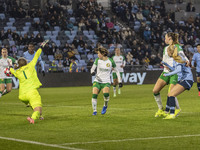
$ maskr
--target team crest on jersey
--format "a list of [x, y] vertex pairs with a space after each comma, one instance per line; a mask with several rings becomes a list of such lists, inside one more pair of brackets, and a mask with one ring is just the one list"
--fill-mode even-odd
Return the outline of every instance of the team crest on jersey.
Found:
[[108, 67], [110, 67], [110, 64], [108, 63], [105, 65]]
[[122, 58], [119, 59], [122, 60]]

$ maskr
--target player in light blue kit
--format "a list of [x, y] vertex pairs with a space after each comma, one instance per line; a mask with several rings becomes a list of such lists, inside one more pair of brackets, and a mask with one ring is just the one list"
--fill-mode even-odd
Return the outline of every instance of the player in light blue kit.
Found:
[[197, 83], [197, 87], [199, 92], [198, 96], [200, 96], [200, 44], [197, 45], [197, 50], [198, 52], [193, 55], [192, 62], [191, 61], [192, 68], [194, 68], [194, 64], [196, 61], [196, 71]]
[[[23, 56], [28, 62], [28, 63], [33, 60], [34, 57], [36, 52], [34, 50], [35, 48], [33, 43], [29, 43], [28, 47], [28, 51], [24, 52]], [[42, 61], [41, 56], [38, 58], [38, 61], [41, 65], [42, 69], [42, 73], [44, 77], [45, 75], [44, 62]]]
[[170, 114], [167, 114], [165, 118], [163, 119], [175, 119], [175, 105], [176, 107], [175, 101], [175, 97], [176, 97], [180, 94], [186, 90], [190, 90], [190, 89], [192, 86], [194, 81], [193, 79], [193, 75], [191, 71], [191, 68], [186, 66], [186, 60], [185, 60], [179, 55], [178, 54], [177, 47], [174, 45], [170, 45], [167, 50], [168, 51], [168, 55], [174, 59], [174, 67], [170, 67], [167, 63], [163, 62], [163, 64], [167, 66], [172, 72], [168, 73], [165, 73], [164, 76], [169, 76], [175, 74], [179, 75], [178, 76], [178, 82], [174, 87], [168, 94], [169, 100], [168, 98], [167, 105], [168, 111], [170, 111]]

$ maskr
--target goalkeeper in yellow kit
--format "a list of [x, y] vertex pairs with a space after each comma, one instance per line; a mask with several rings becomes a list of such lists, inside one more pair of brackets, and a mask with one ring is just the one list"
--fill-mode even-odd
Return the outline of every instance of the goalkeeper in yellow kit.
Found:
[[[35, 120], [40, 118], [42, 114], [42, 106], [41, 97], [39, 94], [37, 89], [42, 85], [37, 76], [37, 73], [35, 69], [35, 66], [42, 51], [42, 50], [40, 47], [35, 54], [33, 60], [29, 63], [28, 64], [26, 59], [22, 57], [18, 59], [18, 66], [14, 69], [18, 69], [16, 70], [15, 71], [12, 67], [10, 70], [13, 75], [17, 78], [19, 79], [19, 99], [26, 104], [28, 104], [29, 103], [33, 110], [34, 111], [31, 117], [28, 117], [27, 120], [32, 124], [34, 124]], [[48, 41], [48, 40], [45, 40], [41, 45], [43, 48]]]

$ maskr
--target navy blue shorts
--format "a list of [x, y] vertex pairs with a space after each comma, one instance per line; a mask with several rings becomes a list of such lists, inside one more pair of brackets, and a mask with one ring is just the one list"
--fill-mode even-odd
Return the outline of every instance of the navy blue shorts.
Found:
[[180, 80], [180, 82], [179, 80], [177, 84], [179, 84], [185, 88], [185, 89], [190, 90], [190, 89], [193, 85], [193, 81], [191, 80]]
[[196, 77], [200, 77], [200, 72], [196, 72]]

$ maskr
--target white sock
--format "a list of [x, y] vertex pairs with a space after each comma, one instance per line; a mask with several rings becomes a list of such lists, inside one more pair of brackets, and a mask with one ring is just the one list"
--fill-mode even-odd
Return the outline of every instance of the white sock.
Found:
[[154, 97], [159, 109], [163, 109], [162, 101], [161, 98], [160, 94], [156, 96], [154, 96]]
[[116, 87], [113, 86], [113, 91], [115, 95], [116, 93]]
[[118, 85], [118, 90], [120, 90], [120, 87]]
[[92, 98], [92, 104], [93, 112], [97, 112], [97, 99]]
[[177, 97], [175, 97], [176, 109], [180, 109], [179, 103]]
[[104, 106], [108, 106], [109, 96], [106, 98], [104, 96]]

